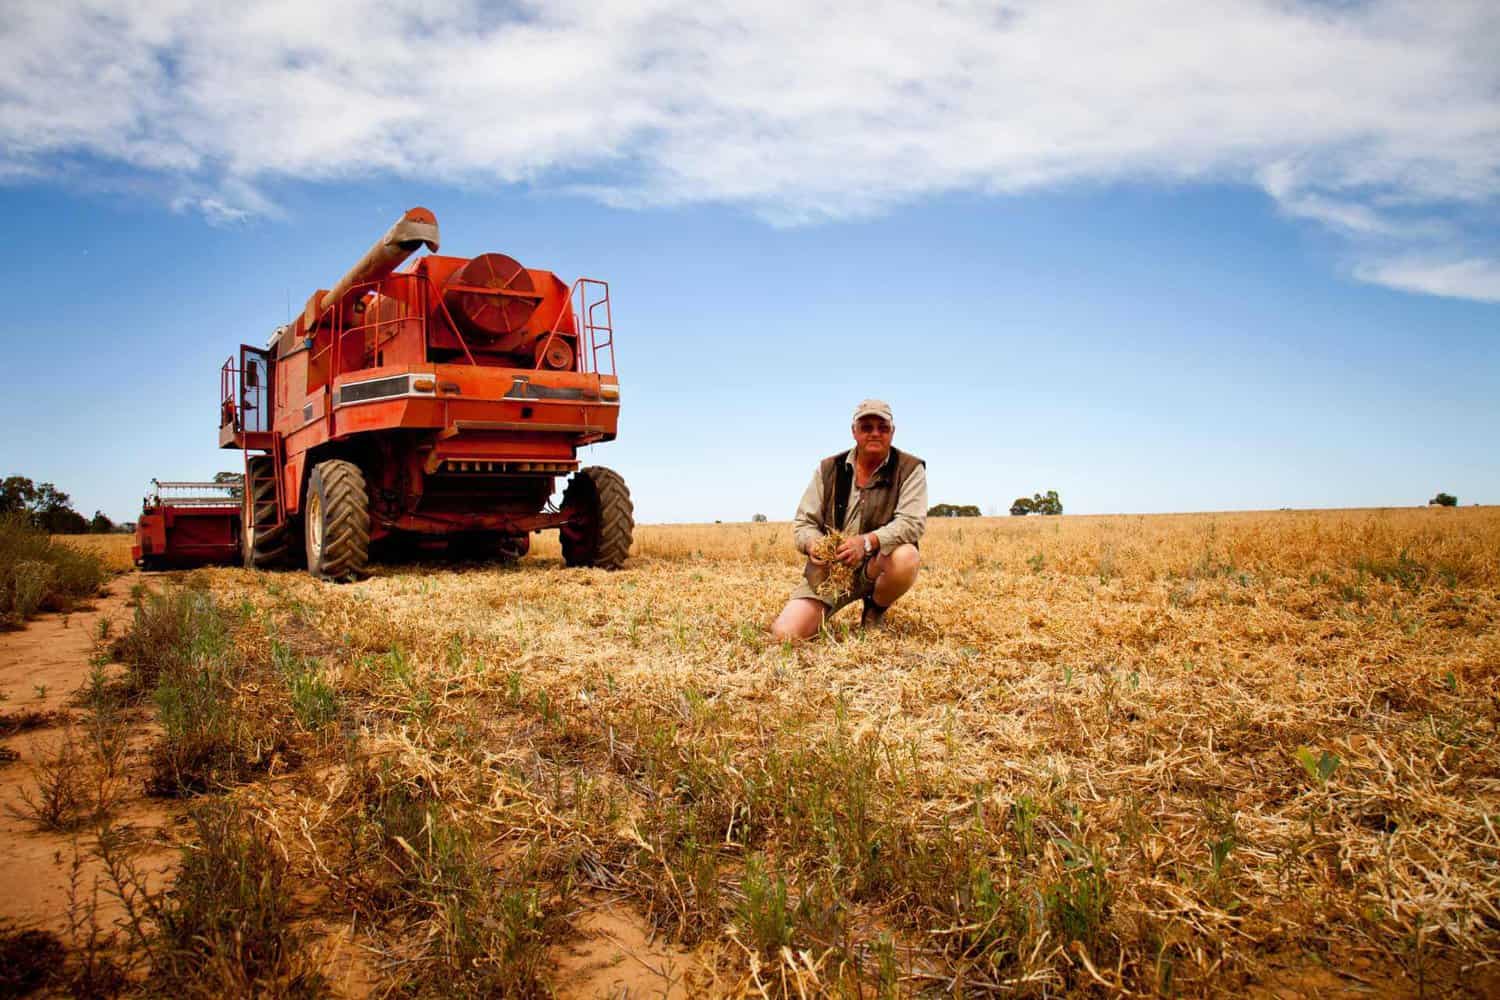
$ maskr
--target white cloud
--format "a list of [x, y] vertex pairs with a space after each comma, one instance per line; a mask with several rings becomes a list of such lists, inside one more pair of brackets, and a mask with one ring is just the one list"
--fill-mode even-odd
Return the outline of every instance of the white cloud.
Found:
[[732, 3], [725, 0], [609, 0], [432, 5], [408, 0], [227, 4], [178, 0], [127, 5], [80, 1], [19, 5], [0, 32], [0, 177], [62, 160], [104, 161], [180, 182], [180, 201], [225, 220], [268, 210], [256, 187], [284, 178], [324, 179], [381, 173], [464, 182], [526, 182], [583, 191], [624, 206], [709, 201], [741, 205], [778, 224], [876, 213], [894, 204], [954, 189], [1008, 193], [1078, 182], [1211, 181], [1260, 185], [1289, 215], [1329, 226], [1351, 241], [1358, 276], [1401, 273], [1394, 261], [1418, 252], [1485, 263], [1495, 249], [1454, 217], [1493, 219], [1500, 190], [1500, 11], [1492, 0], [1342, 4], [1205, 0], [893, 3]]
[[1500, 303], [1500, 261], [1485, 259], [1473, 259], [1442, 261], [1416, 258], [1388, 261], [1363, 265], [1356, 269], [1356, 276], [1361, 280], [1414, 292]]

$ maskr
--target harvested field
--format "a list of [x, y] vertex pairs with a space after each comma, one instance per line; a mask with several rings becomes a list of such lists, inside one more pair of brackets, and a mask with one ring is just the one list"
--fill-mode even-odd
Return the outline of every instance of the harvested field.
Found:
[[[159, 619], [138, 612], [136, 651], [183, 647], [218, 664], [209, 703], [233, 708], [218, 732], [189, 732], [166, 716], [156, 772], [196, 819], [180, 830], [195, 894], [217, 892], [193, 858], [252, 858], [288, 898], [258, 901], [266, 926], [260, 964], [231, 976], [222, 954], [177, 959], [171, 975], [209, 990], [275, 982], [340, 993], [515, 995], [801, 995], [1020, 994], [1493, 995], [1500, 987], [1500, 695], [1500, 509], [1472, 508], [941, 521], [929, 527], [922, 579], [877, 636], [850, 632], [858, 611], [845, 611], [815, 643], [778, 645], [765, 632], [800, 570], [784, 524], [641, 527], [631, 561], [618, 573], [563, 568], [554, 538], [543, 537], [519, 566], [394, 565], [348, 587], [233, 568], [151, 577], [155, 587], [189, 587]], [[224, 808], [248, 839], [228, 838]], [[167, 684], [182, 667], [155, 664]]]

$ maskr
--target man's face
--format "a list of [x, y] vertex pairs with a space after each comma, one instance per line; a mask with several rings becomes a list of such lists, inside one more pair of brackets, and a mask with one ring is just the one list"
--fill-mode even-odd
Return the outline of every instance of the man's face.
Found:
[[859, 418], [852, 426], [853, 436], [860, 455], [883, 458], [890, 450], [894, 429], [893, 425], [879, 416], [866, 415]]

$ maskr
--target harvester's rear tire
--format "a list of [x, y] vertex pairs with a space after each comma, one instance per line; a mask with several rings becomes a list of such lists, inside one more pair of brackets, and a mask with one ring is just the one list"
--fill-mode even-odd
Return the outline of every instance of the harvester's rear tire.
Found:
[[605, 467], [584, 467], [574, 476], [565, 489], [561, 511], [571, 515], [569, 522], [561, 528], [561, 548], [567, 566], [590, 566], [613, 570], [621, 567], [627, 558], [633, 537], [633, 506], [625, 482], [619, 474]]
[[370, 527], [368, 492], [363, 474], [354, 463], [341, 460], [328, 460], [315, 465], [309, 478], [304, 515], [305, 541], [308, 569], [315, 577], [337, 580], [353, 579], [364, 573], [368, 562]]
[[253, 456], [248, 458], [245, 480], [242, 487], [242, 559], [246, 568], [263, 569], [283, 564], [288, 548], [287, 523], [276, 525], [277, 516], [275, 478], [278, 473], [271, 456]]

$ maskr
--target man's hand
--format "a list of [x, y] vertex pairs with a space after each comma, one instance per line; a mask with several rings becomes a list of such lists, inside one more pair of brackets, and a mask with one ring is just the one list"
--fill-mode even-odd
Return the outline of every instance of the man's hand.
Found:
[[812, 564], [816, 566], [826, 566], [827, 562], [819, 558], [816, 554], [818, 543], [822, 541], [826, 536], [820, 536], [808, 545], [806, 553], [807, 557]]
[[836, 554], [838, 560], [852, 567], [859, 565], [874, 549], [867, 545], [868, 535], [856, 535], [842, 542]]

